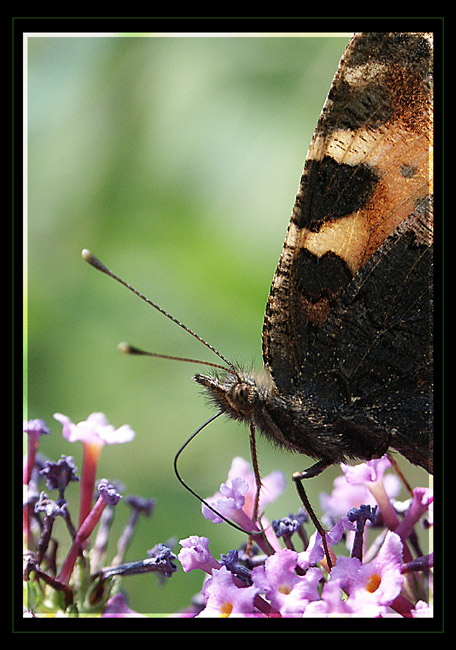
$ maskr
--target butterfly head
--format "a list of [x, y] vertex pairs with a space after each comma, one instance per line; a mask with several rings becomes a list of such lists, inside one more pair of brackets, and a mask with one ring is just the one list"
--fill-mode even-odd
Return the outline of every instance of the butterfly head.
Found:
[[253, 419], [255, 411], [261, 401], [262, 390], [253, 374], [239, 372], [235, 374], [230, 372], [220, 376], [198, 375], [194, 376], [195, 381], [205, 387], [209, 398], [217, 408], [225, 413], [230, 417], [242, 421], [249, 421]]

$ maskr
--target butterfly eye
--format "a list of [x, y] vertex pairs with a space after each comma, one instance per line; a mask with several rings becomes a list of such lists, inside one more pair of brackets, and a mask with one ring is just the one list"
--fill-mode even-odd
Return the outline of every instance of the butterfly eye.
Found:
[[251, 387], [246, 383], [238, 383], [233, 387], [232, 394], [232, 399], [238, 406], [242, 408], [246, 408], [252, 405], [254, 400], [254, 392]]

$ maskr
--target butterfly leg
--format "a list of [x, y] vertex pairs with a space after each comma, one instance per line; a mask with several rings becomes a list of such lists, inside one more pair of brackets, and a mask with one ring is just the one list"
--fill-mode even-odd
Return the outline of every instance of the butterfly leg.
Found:
[[298, 472], [294, 472], [292, 477], [294, 481], [301, 480], [307, 478], [312, 478], [318, 475], [324, 471], [329, 465], [329, 463], [325, 461], [321, 460], [316, 463], [307, 469]]
[[321, 473], [328, 465], [325, 461], [319, 461], [306, 470], [293, 473], [292, 478], [296, 486], [298, 494], [304, 506], [318, 533], [321, 535], [329, 572], [334, 565], [333, 556], [327, 542], [326, 536], [326, 532], [319, 521], [308, 499], [302, 483], [302, 479], [311, 478]]

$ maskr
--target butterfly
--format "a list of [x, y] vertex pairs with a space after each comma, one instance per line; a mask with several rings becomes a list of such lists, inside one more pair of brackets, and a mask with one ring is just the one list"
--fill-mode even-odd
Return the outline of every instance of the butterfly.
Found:
[[[248, 424], [255, 472], [260, 485], [254, 438], [257, 429], [274, 444], [316, 460], [312, 466], [293, 475], [300, 497], [310, 509], [301, 480], [321, 473], [327, 466], [353, 459], [367, 460], [381, 457], [393, 448], [415, 464], [433, 472], [433, 374], [432, 370], [433, 266], [432, 156], [433, 116], [433, 38], [431, 33], [355, 33], [343, 54], [311, 142], [279, 263], [272, 283], [266, 307], [262, 336], [264, 368], [257, 374], [241, 370], [176, 319], [121, 280], [123, 284], [197, 338], [218, 355], [225, 365], [212, 364], [219, 374], [197, 374], [193, 379], [204, 388], [218, 412], [210, 421], [222, 414]], [[120, 280], [86, 250], [83, 255], [93, 266]], [[314, 515], [310, 512], [317, 529], [325, 534]], [[128, 345], [129, 353], [143, 353]]]
[[297, 476], [315, 476], [329, 465], [354, 458], [366, 460], [381, 457], [390, 447], [429, 472], [433, 472], [432, 437], [432, 269], [433, 265], [432, 192], [432, 34], [422, 33], [360, 33], [353, 36], [343, 55], [315, 131], [306, 160], [281, 257], [270, 290], [263, 327], [264, 371], [256, 375], [235, 369], [221, 376], [195, 375], [195, 381], [204, 386], [217, 408], [236, 420], [245, 421], [277, 445], [316, 459], [314, 466]]

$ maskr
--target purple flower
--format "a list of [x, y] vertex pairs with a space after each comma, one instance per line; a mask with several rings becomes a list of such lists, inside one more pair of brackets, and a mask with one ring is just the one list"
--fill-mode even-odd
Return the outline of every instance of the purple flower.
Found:
[[182, 548], [178, 555], [178, 559], [183, 567], [184, 572], [188, 572], [194, 569], [200, 569], [210, 574], [213, 569], [218, 569], [221, 565], [212, 556], [209, 551], [209, 540], [205, 537], [201, 537], [194, 535], [180, 541]]
[[[389, 468], [391, 464], [386, 455], [381, 458], [368, 461], [368, 462], [352, 466], [340, 464], [348, 484], [355, 485], [361, 485], [368, 489], [374, 498], [380, 509], [383, 519], [390, 530], [394, 530], [398, 523], [396, 514], [390, 502], [390, 496], [397, 496], [400, 487], [399, 481], [393, 476], [394, 482], [393, 486], [389, 485], [387, 490], [384, 479], [384, 471]], [[365, 501], [365, 505], [376, 505]]]
[[356, 557], [362, 561], [363, 557], [364, 534], [366, 522], [375, 523], [376, 519], [377, 506], [372, 507], [367, 505], [362, 504], [359, 509], [353, 508], [346, 514], [349, 521], [356, 524], [356, 530], [353, 542], [351, 557]]
[[81, 526], [91, 509], [96, 477], [97, 464], [101, 448], [106, 444], [122, 443], [131, 441], [135, 435], [134, 431], [126, 424], [117, 429], [108, 423], [104, 413], [92, 413], [87, 420], [75, 424], [66, 416], [56, 412], [53, 417], [63, 425], [63, 435], [69, 442], [82, 441], [84, 453], [81, 478], [81, 496], [79, 518], [79, 526]]
[[[253, 523], [243, 509], [245, 502], [244, 494], [248, 489], [248, 485], [242, 478], [233, 478], [220, 485], [220, 491], [214, 494], [213, 496], [206, 499], [208, 503], [226, 517], [234, 520], [242, 526], [242, 524], [253, 527]], [[202, 508], [203, 516], [214, 523], [220, 523], [224, 520], [215, 513], [203, 503]]]
[[[228, 480], [220, 486], [220, 491], [205, 500], [225, 517], [235, 522], [245, 530], [256, 532], [260, 529], [251, 518], [253, 512], [256, 489], [255, 477], [248, 463], [240, 457], [234, 459], [228, 475]], [[278, 496], [284, 488], [285, 482], [282, 472], [274, 472], [262, 479], [262, 486], [260, 494], [260, 510]], [[261, 522], [269, 541], [273, 548], [277, 549], [281, 548], [277, 539], [270, 529], [268, 521], [262, 518]], [[214, 523], [221, 523], [223, 520], [203, 503], [202, 508], [203, 516]], [[262, 540], [258, 538], [258, 544], [263, 546]]]
[[[243, 508], [246, 513], [252, 516], [254, 508], [254, 504], [257, 488], [254, 474], [251, 469], [250, 464], [244, 459], [240, 457], [235, 457], [232, 462], [228, 475], [228, 480], [232, 480], [235, 478], [241, 478], [248, 484], [248, 490], [244, 493], [245, 502]], [[261, 486], [259, 504], [259, 512], [262, 511], [282, 493], [285, 488], [286, 483], [284, 474], [280, 471], [275, 471], [261, 479]]]
[[[402, 539], [410, 535], [413, 527], [432, 502], [430, 490], [416, 488], [409, 509], [395, 531], [388, 531], [378, 551], [379, 536], [367, 555], [377, 552], [373, 560], [363, 563], [361, 548], [355, 557], [339, 556], [333, 569], [327, 575], [318, 564], [324, 563], [325, 554], [321, 537], [317, 532], [313, 534], [306, 549], [298, 553], [290, 544], [287, 548], [275, 545], [273, 554], [268, 550], [261, 560], [262, 564], [254, 563], [244, 566], [236, 550], [223, 557], [220, 564], [209, 553], [209, 539], [193, 536], [181, 541], [183, 547], [178, 557], [185, 571], [199, 568], [211, 574], [202, 591], [207, 605], [198, 616], [204, 617], [211, 616], [322, 617], [339, 616], [343, 617], [428, 616], [431, 612], [425, 603], [413, 604], [413, 594], [401, 595], [405, 577], [404, 565], [410, 571], [415, 570], [410, 564], [402, 565], [406, 548]], [[349, 520], [357, 518], [346, 514], [355, 504], [364, 518], [371, 519], [376, 507], [390, 508], [388, 492], [392, 495], [398, 490], [398, 485], [394, 480], [386, 489], [384, 473], [390, 462], [384, 458], [354, 467], [343, 466], [345, 476], [338, 481], [332, 496], [332, 505], [336, 507], [335, 497], [338, 490], [343, 513], [326, 535], [329, 544], [332, 548], [348, 533], [359, 527], [358, 534], [360, 538], [364, 527]], [[224, 514], [251, 531], [245, 522], [253, 524], [246, 506], [246, 496], [250, 491], [253, 499], [255, 494], [253, 476], [243, 459], [235, 459], [227, 481], [212, 499], [212, 504]], [[249, 577], [243, 584], [239, 579], [242, 570]], [[205, 514], [214, 521], [221, 521], [212, 513]], [[287, 518], [283, 525], [292, 526]], [[363, 501], [371, 502], [368, 507]]]
[[[325, 557], [325, 553], [321, 536], [317, 531], [311, 537], [308, 545], [305, 551], [300, 552], [298, 555], [298, 566], [304, 570], [317, 564]], [[349, 521], [347, 517], [341, 517], [330, 531], [326, 532], [327, 543], [331, 546], [336, 545], [341, 539], [345, 531], [352, 531], [356, 527]]]
[[[324, 585], [321, 599], [312, 601], [307, 606], [302, 616], [314, 618], [321, 617], [350, 617], [354, 614], [353, 609], [342, 596], [342, 590], [339, 580], [332, 580]], [[378, 612], [378, 608], [374, 607], [374, 617]]]
[[336, 580], [341, 588], [348, 594], [347, 603], [354, 611], [365, 611], [366, 605], [378, 606], [378, 615], [387, 611], [387, 607], [391, 605], [400, 593], [404, 578], [401, 573], [402, 553], [402, 543], [400, 537], [395, 533], [389, 531], [378, 554], [371, 562], [364, 564], [357, 558], [339, 557], [336, 565], [331, 572], [330, 581]]
[[107, 505], [115, 506], [121, 498], [115, 487], [105, 479], [100, 479], [97, 486], [99, 496], [95, 504], [84, 520], [77, 532], [69, 552], [65, 559], [64, 563], [58, 577], [59, 583], [68, 584], [78, 555], [81, 547], [91, 534], [96, 525], [99, 521], [103, 511]]
[[411, 614], [413, 618], [424, 617], [428, 617], [433, 618], [433, 608], [424, 601], [417, 601], [415, 608], [411, 610]]
[[[413, 558], [406, 542], [415, 524], [432, 502], [432, 492], [425, 488], [415, 488], [411, 506], [404, 519], [400, 522], [390, 500], [390, 496], [394, 496], [398, 493], [399, 483], [395, 489], [391, 484], [391, 479], [388, 487], [384, 472], [390, 465], [388, 458], [384, 457], [354, 466], [341, 465], [348, 483], [354, 486], [358, 485], [368, 489], [379, 506], [383, 520], [388, 529], [397, 533], [402, 540], [404, 561], [410, 562]], [[392, 479], [397, 477], [389, 477]]]
[[361, 504], [370, 505], [375, 505], [376, 503], [374, 498], [366, 486], [357, 484], [353, 485], [349, 484], [344, 474], [335, 478], [333, 484], [333, 489], [330, 494], [324, 493], [320, 494], [320, 502], [322, 510], [331, 520], [335, 520], [341, 516], [345, 516], [348, 511], [353, 508], [358, 508]]
[[105, 607], [103, 611], [102, 618], [125, 618], [132, 617], [136, 618], [145, 616], [129, 608], [124, 597], [120, 592], [110, 598], [107, 602]]
[[433, 501], [432, 489], [426, 488], [418, 487], [413, 490], [413, 498], [410, 506], [404, 518], [396, 528], [395, 531], [404, 540], [408, 538], [411, 533], [414, 526], [425, 512], [426, 512]]
[[44, 420], [40, 419], [34, 419], [23, 422], [23, 429], [24, 433], [32, 434], [36, 434], [39, 436], [44, 434], [49, 436], [50, 431], [46, 424]]
[[388, 458], [384, 457], [353, 466], [341, 464], [341, 468], [345, 475], [337, 477], [334, 481], [334, 488], [331, 495], [322, 494], [320, 501], [323, 509], [334, 518], [345, 515], [351, 508], [358, 508], [361, 504], [375, 506], [377, 502], [371, 488], [380, 482], [384, 484], [387, 495], [391, 498], [398, 495], [400, 488], [400, 483], [395, 475], [383, 475], [390, 465]]
[[56, 412], [53, 417], [63, 425], [63, 436], [70, 442], [80, 441], [84, 443], [89, 443], [98, 445], [122, 443], [130, 441], [135, 437], [135, 433], [128, 425], [124, 425], [117, 429], [108, 423], [106, 416], [102, 413], [93, 413], [84, 421], [75, 424], [66, 416]]
[[176, 556], [166, 544], [158, 543], [151, 549], [147, 551], [148, 555], [152, 559], [157, 571], [160, 571], [163, 576], [167, 577], [171, 577], [174, 572], [177, 571], [177, 567], [174, 563]]
[[36, 513], [40, 512], [44, 513], [46, 517], [55, 519], [58, 516], [64, 516], [67, 508], [67, 504], [65, 501], [60, 503], [52, 500], [48, 498], [47, 494], [41, 492], [39, 500], [36, 503], [34, 509]]
[[34, 420], [24, 421], [23, 426], [23, 432], [28, 434], [27, 443], [26, 466], [24, 467], [23, 480], [24, 486], [29, 483], [34, 465], [36, 454], [38, 448], [39, 440], [41, 435], [49, 435], [50, 431], [43, 419], [32, 419]]
[[282, 616], [292, 616], [301, 615], [310, 601], [319, 600], [318, 584], [322, 577], [321, 569], [317, 568], [309, 568], [304, 575], [299, 575], [295, 572], [298, 565], [298, 553], [289, 549], [285, 548], [267, 558], [264, 566], [256, 567], [252, 570], [253, 585], [260, 591], [264, 593], [266, 598], [274, 608], [278, 610]]
[[341, 464], [341, 468], [348, 483], [353, 484], [363, 484], [367, 485], [383, 479], [384, 472], [392, 465], [386, 455], [381, 458], [372, 460], [352, 466], [344, 464]]
[[233, 575], [224, 565], [219, 569], [212, 570], [212, 577], [206, 581], [203, 587], [203, 592], [206, 602], [206, 607], [195, 618], [210, 617], [218, 617], [222, 618], [233, 617], [244, 617], [255, 616], [254, 609], [254, 600], [259, 590], [256, 586], [240, 587], [235, 584]]
[[114, 485], [111, 484], [108, 480], [103, 478], [99, 480], [97, 487], [100, 497], [104, 501], [106, 505], [116, 505], [122, 497]]
[[71, 456], [66, 456], [62, 454], [61, 458], [56, 462], [46, 461], [44, 468], [40, 471], [40, 475], [44, 477], [48, 488], [52, 490], [57, 488], [59, 491], [59, 498], [63, 500], [65, 489], [70, 481], [79, 481], [79, 478], [76, 473], [77, 469]]

